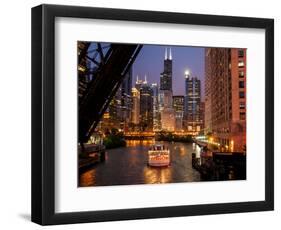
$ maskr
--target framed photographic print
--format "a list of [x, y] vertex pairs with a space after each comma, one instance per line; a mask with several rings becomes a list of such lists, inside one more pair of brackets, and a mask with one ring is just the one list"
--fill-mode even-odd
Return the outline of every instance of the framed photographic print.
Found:
[[274, 210], [274, 19], [221, 16], [72, 6], [41, 5], [32, 9], [32, 221], [42, 225], [168, 217]]

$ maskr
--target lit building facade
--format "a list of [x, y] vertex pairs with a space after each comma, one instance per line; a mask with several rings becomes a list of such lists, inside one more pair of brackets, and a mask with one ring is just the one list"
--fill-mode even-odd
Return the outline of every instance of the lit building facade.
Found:
[[136, 89], [138, 88], [132, 88], [132, 102], [131, 119], [131, 123], [135, 125], [138, 125], [140, 121], [140, 94], [139, 90]]
[[245, 151], [246, 147], [246, 49], [215, 48], [207, 48], [205, 51], [205, 71], [206, 75], [205, 86], [205, 120], [206, 132], [211, 133], [215, 143], [223, 150], [230, 151]]
[[140, 87], [140, 123], [141, 131], [145, 131], [149, 130], [149, 131], [153, 130], [153, 91], [150, 85], [148, 84], [146, 78], [145, 80], [141, 86]]
[[200, 113], [201, 93], [201, 81], [196, 77], [192, 77], [191, 74], [187, 73], [185, 75], [185, 109], [184, 113], [185, 121], [185, 130], [194, 134], [198, 134], [200, 131], [202, 127], [202, 123], [200, 120]]
[[173, 108], [165, 108], [161, 113], [161, 129], [164, 131], [172, 132], [175, 131], [175, 112]]
[[151, 84], [152, 91], [153, 103], [153, 131], [159, 131], [161, 128], [161, 118], [159, 104], [159, 88], [157, 84], [158, 83], [155, 83]]
[[175, 112], [175, 131], [182, 131], [183, 129], [183, 124], [184, 106], [184, 96], [173, 96], [173, 108]]

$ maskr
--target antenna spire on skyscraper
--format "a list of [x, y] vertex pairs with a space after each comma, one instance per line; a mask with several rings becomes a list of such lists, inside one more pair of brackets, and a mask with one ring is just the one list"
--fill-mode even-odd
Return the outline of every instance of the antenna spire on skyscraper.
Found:
[[165, 60], [167, 60], [168, 59], [167, 48], [165, 48]]
[[169, 59], [172, 60], [172, 52], [170, 47]]
[[147, 81], [147, 77], [145, 73], [145, 78], [144, 82], [146, 85]]

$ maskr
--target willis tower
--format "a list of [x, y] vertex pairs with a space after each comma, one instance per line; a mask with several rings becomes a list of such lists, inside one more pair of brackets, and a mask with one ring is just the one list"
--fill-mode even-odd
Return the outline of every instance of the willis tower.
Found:
[[172, 105], [173, 101], [172, 80], [172, 52], [170, 47], [169, 52], [169, 58], [168, 55], [167, 48], [165, 49], [164, 70], [160, 76], [160, 102], [161, 124], [161, 129], [165, 131], [174, 131], [175, 129], [175, 113]]
[[167, 47], [165, 50], [164, 68], [164, 70], [162, 74], [161, 72], [160, 81], [160, 90], [165, 90], [172, 91], [172, 56], [171, 47], [169, 50], [169, 57], [168, 59]]

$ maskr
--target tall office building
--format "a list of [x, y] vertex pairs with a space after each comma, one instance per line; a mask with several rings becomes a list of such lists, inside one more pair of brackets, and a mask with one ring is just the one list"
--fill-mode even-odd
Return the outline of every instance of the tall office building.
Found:
[[185, 75], [185, 111], [184, 111], [186, 130], [194, 134], [199, 133], [202, 127], [202, 122], [200, 122], [200, 113], [201, 93], [201, 81], [196, 77], [191, 76], [190, 72], [186, 72]]
[[138, 88], [132, 88], [132, 102], [131, 119], [131, 123], [135, 124], [133, 125], [138, 125], [140, 121], [140, 94], [139, 90], [136, 89]]
[[228, 151], [244, 151], [246, 147], [246, 49], [231, 48], [207, 48], [205, 51], [205, 71], [206, 75], [205, 86], [205, 120], [206, 132], [212, 133], [215, 142], [219, 143], [220, 147]]
[[161, 128], [161, 117], [159, 107], [159, 88], [157, 84], [158, 83], [155, 83], [151, 84], [152, 91], [153, 105], [153, 131], [159, 131]]
[[167, 90], [172, 91], [172, 52], [170, 47], [169, 52], [169, 58], [168, 56], [168, 52], [166, 47], [165, 52], [164, 66], [164, 70], [161, 74], [160, 79], [160, 90]]
[[175, 112], [172, 105], [173, 101], [172, 80], [172, 52], [170, 47], [169, 52], [169, 57], [168, 55], [168, 51], [166, 47], [165, 51], [164, 66], [164, 71], [161, 73], [160, 78], [160, 82], [159, 103], [159, 108], [161, 115], [161, 129], [167, 131], [174, 131], [175, 129]]
[[175, 130], [178, 131], [182, 131], [183, 129], [183, 123], [184, 107], [184, 96], [173, 96], [173, 106], [175, 113]]
[[[135, 88], [138, 90], [140, 90], [140, 88], [142, 85], [144, 81], [138, 78], [140, 77], [138, 75], [136, 76], [137, 80], [136, 78]], [[146, 76], [145, 77], [146, 79]]]
[[147, 131], [147, 130], [151, 131], [153, 128], [153, 91], [150, 85], [148, 83], [146, 78], [145, 80], [141, 86], [140, 87], [140, 122], [141, 130], [143, 131]]
[[173, 108], [164, 108], [161, 112], [161, 130], [171, 132], [175, 131], [175, 112]]

